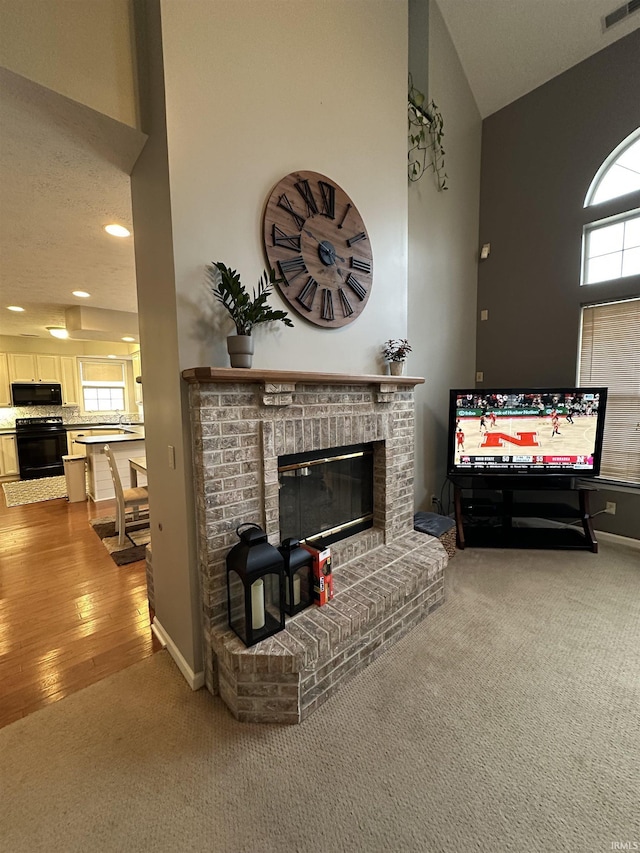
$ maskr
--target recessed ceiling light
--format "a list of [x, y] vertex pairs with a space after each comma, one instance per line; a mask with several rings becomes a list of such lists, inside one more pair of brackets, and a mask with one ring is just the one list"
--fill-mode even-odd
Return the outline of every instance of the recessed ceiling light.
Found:
[[56, 338], [65, 339], [69, 337], [69, 334], [66, 328], [58, 327], [46, 327], [49, 334]]
[[72, 295], [83, 298], [89, 298], [90, 294], [87, 292], [79, 290], [77, 290], [72, 292]]
[[127, 342], [135, 342], [135, 338], [130, 336], [125, 336], [121, 338], [122, 341]]
[[113, 236], [122, 237], [126, 237], [130, 236], [130, 231], [126, 228], [120, 225], [116, 224], [110, 224], [105, 227], [105, 231]]
[[7, 309], [11, 311], [18, 312], [24, 312], [25, 310], [24, 308], [17, 306], [7, 306]]

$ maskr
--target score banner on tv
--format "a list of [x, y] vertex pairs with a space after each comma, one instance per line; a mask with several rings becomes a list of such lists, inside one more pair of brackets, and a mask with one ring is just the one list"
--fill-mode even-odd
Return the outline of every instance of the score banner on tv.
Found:
[[458, 465], [463, 466], [467, 465], [471, 467], [510, 467], [523, 464], [562, 468], [567, 467], [588, 469], [593, 467], [593, 457], [581, 455], [517, 455], [483, 456], [461, 454]]

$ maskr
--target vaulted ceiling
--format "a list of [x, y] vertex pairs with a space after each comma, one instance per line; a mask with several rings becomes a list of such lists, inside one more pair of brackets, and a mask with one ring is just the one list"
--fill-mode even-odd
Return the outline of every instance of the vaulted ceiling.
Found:
[[[131, 226], [130, 172], [145, 140], [142, 134], [0, 68], [0, 333], [7, 335], [35, 335], [47, 338], [46, 326], [65, 325], [65, 308], [81, 304], [124, 312], [125, 316], [137, 311], [133, 242], [108, 236], [102, 227], [110, 221]], [[602, 18], [622, 3], [617, 0], [437, 0], [483, 118], [640, 26], [640, 13], [635, 13], [603, 34]], [[91, 300], [83, 300], [70, 294], [75, 289], [90, 292]], [[5, 306], [18, 304], [26, 309], [22, 315], [7, 311]]]
[[[482, 117], [486, 117], [640, 27], [640, 9], [604, 31], [604, 17], [625, 4], [625, 0], [437, 0]], [[437, 101], [437, 93], [430, 93]]]

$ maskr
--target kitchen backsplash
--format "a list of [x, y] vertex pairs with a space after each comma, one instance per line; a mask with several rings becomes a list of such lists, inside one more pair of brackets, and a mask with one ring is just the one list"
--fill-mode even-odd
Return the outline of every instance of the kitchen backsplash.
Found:
[[[91, 415], [81, 414], [78, 407], [42, 406], [30, 406], [19, 408], [0, 408], [0, 429], [14, 429], [16, 418], [31, 417], [41, 417], [62, 416], [64, 424], [115, 424], [119, 419], [111, 413], [96, 413]], [[137, 411], [132, 413], [121, 413], [120, 417], [125, 421], [140, 423], [142, 419]]]

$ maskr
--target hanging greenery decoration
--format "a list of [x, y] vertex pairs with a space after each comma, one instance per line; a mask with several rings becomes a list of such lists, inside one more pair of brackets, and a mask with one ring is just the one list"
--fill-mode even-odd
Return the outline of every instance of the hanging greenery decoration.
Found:
[[433, 100], [425, 107], [425, 95], [415, 88], [410, 74], [409, 79], [408, 108], [408, 132], [409, 140], [408, 163], [408, 176], [410, 181], [417, 182], [426, 171], [434, 170], [439, 190], [446, 190], [448, 177], [445, 171], [444, 150], [442, 143], [444, 135], [442, 115]]

